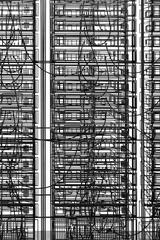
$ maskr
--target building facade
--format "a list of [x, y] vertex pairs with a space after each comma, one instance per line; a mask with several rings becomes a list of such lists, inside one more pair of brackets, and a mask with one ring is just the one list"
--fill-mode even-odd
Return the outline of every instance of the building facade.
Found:
[[142, 101], [141, 105], [142, 111], [142, 185], [142, 231], [142, 239], [148, 239], [146, 240], [155, 239], [159, 239], [160, 235], [159, 208], [160, 199], [159, 184], [159, 166], [160, 162], [159, 155], [160, 144], [159, 140], [160, 134], [159, 119], [159, 99], [160, 95], [159, 94], [160, 85], [159, 78], [160, 74], [159, 53], [160, 55], [159, 48], [160, 40], [159, 36], [160, 26], [159, 20], [160, 12], [160, 3], [154, 0], [150, 2], [146, 1], [143, 2], [141, 10], [143, 15], [143, 25], [144, 27], [141, 32], [142, 36], [142, 77], [141, 75], [142, 83]]
[[51, 142], [52, 179], [53, 183], [52, 195], [53, 239], [136, 239], [136, 216], [137, 212], [136, 187], [136, 68], [135, 39], [135, 1], [129, 1], [121, 3], [92, 1], [51, 1]]
[[1, 70], [0, 97], [1, 97], [0, 106], [0, 170], [0, 238], [8, 240], [27, 239], [35, 239], [35, 173], [35, 147], [34, 134], [35, 130], [34, 125], [35, 118], [34, 107], [35, 103], [34, 96], [34, 79], [35, 67], [34, 63], [35, 53], [34, 47], [35, 43], [34, 30], [35, 23], [34, 14], [34, 5], [33, 1], [13, 1], [0, 1], [0, 60]]
[[49, 0], [17, 0], [9, 1], [5, 0], [0, 2], [0, 102], [0, 200], [0, 239], [11, 240], [23, 239], [34, 240], [104, 240], [108, 239], [117, 240], [158, 240], [160, 236], [159, 211], [159, 90], [159, 59], [160, 3], [156, 0], [143, 0], [139, 1], [131, 0], [124, 1], [102, 0]]

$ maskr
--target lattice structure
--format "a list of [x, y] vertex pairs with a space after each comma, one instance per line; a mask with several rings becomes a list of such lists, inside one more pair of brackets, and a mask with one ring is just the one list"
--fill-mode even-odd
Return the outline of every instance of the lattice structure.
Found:
[[51, 130], [52, 150], [51, 154], [52, 164], [52, 173], [53, 189], [52, 193], [53, 215], [53, 239], [65, 239], [69, 240], [88, 239], [136, 239], [136, 133], [135, 129], [136, 125], [136, 89], [135, 77], [136, 71], [135, 60], [135, 1], [104, 1], [100, 3], [96, 1], [51, 1], [51, 101]]
[[143, 187], [142, 198], [142, 221], [143, 225], [142, 230], [142, 239], [144, 240], [159, 239], [160, 235], [159, 211], [160, 197], [160, 180], [159, 182], [160, 166], [159, 154], [160, 146], [160, 141], [159, 139], [160, 135], [159, 120], [160, 122], [159, 108], [160, 106], [159, 101], [160, 97], [159, 93], [160, 85], [159, 79], [160, 75], [160, 68], [159, 59], [160, 53], [159, 49], [160, 39], [159, 35], [160, 27], [159, 21], [160, 13], [160, 5], [159, 1], [145, 1], [144, 9], [142, 4], [142, 9], [144, 16], [144, 29], [142, 29], [142, 33], [144, 36], [144, 47], [142, 44], [142, 48], [144, 61], [144, 71], [142, 71], [142, 86], [142, 99], [144, 99], [144, 105], [142, 102], [142, 108], [144, 116], [144, 120], [142, 117], [142, 124], [144, 127], [144, 131], [142, 131], [142, 141], [144, 153], [142, 160], [142, 183]]
[[34, 62], [34, 5], [33, 1], [14, 0], [12, 1], [0, 1], [0, 66], [1, 64], [0, 73], [0, 159], [0, 239], [10, 240], [25, 239], [34, 239]]
[[[160, 201], [160, 163], [159, 159], [160, 141], [160, 116], [159, 112], [160, 70], [159, 57], [160, 33], [160, 2], [156, 0], [141, 0], [140, 8], [141, 14], [136, 17], [138, 1], [132, 0], [41, 0], [1, 0], [0, 5], [0, 138], [0, 240], [18, 240], [22, 239], [39, 240], [158, 240], [160, 236], [159, 207]], [[136, 151], [138, 143], [141, 142], [141, 157]], [[141, 94], [137, 101], [141, 106], [141, 113], [137, 104], [136, 92]], [[138, 124], [137, 116], [142, 119], [140, 129]], [[137, 87], [137, 82], [141, 80], [141, 91]], [[136, 67], [141, 68], [139, 73]], [[136, 114], [137, 109], [141, 114]]]

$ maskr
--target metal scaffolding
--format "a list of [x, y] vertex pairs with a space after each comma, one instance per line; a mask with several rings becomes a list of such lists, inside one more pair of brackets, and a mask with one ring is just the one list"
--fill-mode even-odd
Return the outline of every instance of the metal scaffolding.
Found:
[[0, 0], [0, 9], [0, 130], [0, 239], [9, 240], [123, 240], [158, 240], [160, 236], [159, 209], [160, 199], [159, 175], [160, 167], [159, 155], [160, 143], [160, 116], [159, 111], [160, 103], [160, 66], [159, 62], [160, 54], [159, 48], [160, 44], [160, 2], [155, 0], [36, 0]]

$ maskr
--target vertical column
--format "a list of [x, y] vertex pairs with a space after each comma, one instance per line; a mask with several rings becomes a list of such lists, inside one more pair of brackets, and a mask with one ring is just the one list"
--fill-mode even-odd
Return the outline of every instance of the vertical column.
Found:
[[46, 2], [46, 46], [45, 44], [46, 52], [46, 60], [45, 58], [46, 64], [46, 240], [50, 240], [51, 236], [51, 192], [52, 186], [50, 172], [51, 174], [51, 164], [50, 151], [51, 153], [50, 144], [50, 75], [51, 77], [50, 68], [50, 31], [52, 31], [52, 29], [50, 27], [50, 1], [48, 0]]
[[40, 109], [41, 115], [40, 113], [41, 133], [41, 142], [40, 146], [41, 150], [41, 220], [41, 239], [46, 240], [45, 232], [46, 228], [46, 177], [46, 141], [45, 143], [46, 137], [46, 73], [45, 75], [46, 67], [45, 63], [46, 51], [46, 45], [45, 47], [46, 41], [46, 1], [44, 0], [40, 0], [40, 51], [40, 66], [41, 70], [40, 77]]
[[40, 1], [36, 0], [36, 5], [35, 34], [35, 44], [36, 42], [35, 51], [36, 55], [35, 56], [35, 107], [36, 111], [35, 118], [35, 134], [36, 150], [35, 167], [36, 173], [35, 186], [36, 202], [36, 206], [35, 231], [35, 240], [37, 240], [41, 239], [41, 188], [41, 173], [42, 169], [41, 164], [41, 117], [41, 107], [40, 103], [41, 97], [40, 86], [41, 88], [40, 79], [41, 73], [40, 52], [40, 5]]
[[50, 29], [50, 18], [49, 1], [40, 0], [40, 5], [40, 60], [40, 116], [41, 138], [40, 145], [41, 157], [40, 162], [41, 160], [41, 239], [46, 240], [50, 239], [50, 222], [49, 224], [50, 218], [50, 158], [49, 154], [50, 150], [50, 79], [49, 75], [50, 67], [49, 69], [50, 53], [49, 35]]
[[137, 234], [137, 238], [138, 240], [141, 235], [141, 229], [142, 231], [141, 224], [141, 179], [141, 149], [142, 151], [141, 144], [141, 73], [141, 28], [141, 12], [140, 8], [141, 4], [140, 0], [137, 0], [136, 3], [136, 46], [137, 52], [136, 50], [137, 55], [136, 60], [137, 65], [136, 70], [136, 82], [137, 102], [137, 142], [136, 146], [137, 150]]
[[[141, 0], [141, 175], [142, 173], [141, 182], [141, 212], [142, 228], [144, 227], [143, 223], [144, 219], [144, 183], [144, 0]], [[144, 230], [141, 230], [141, 236], [142, 240], [145, 240]]]
[[41, 233], [41, 240], [49, 240], [50, 238], [50, 180], [50, 39], [50, 1], [40, 0], [40, 58], [40, 122], [41, 133], [40, 146], [41, 178]]

